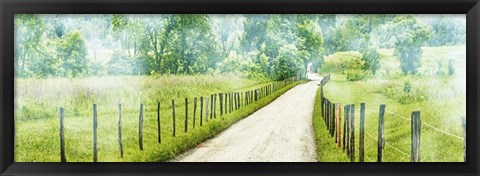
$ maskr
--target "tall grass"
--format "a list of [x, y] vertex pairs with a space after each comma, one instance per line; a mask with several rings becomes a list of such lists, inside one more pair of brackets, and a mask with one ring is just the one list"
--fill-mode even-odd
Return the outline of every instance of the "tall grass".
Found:
[[[212, 137], [232, 124], [267, 104], [299, 82], [287, 86], [271, 95], [231, 113], [221, 116], [217, 97], [217, 118], [205, 120], [205, 108], [203, 112], [203, 127], [200, 126], [200, 96], [211, 98], [209, 94], [251, 90], [269, 83], [240, 78], [231, 75], [221, 76], [169, 76], [147, 77], [111, 77], [76, 79], [17, 80], [16, 84], [15, 125], [15, 162], [60, 162], [59, 115], [59, 108], [65, 106], [65, 130], [66, 156], [68, 162], [93, 162], [93, 130], [92, 104], [96, 102], [98, 111], [98, 162], [144, 162], [167, 161], [172, 159], [177, 155]], [[122, 103], [122, 125], [124, 157], [120, 157], [118, 138], [118, 103]], [[144, 120], [143, 127], [144, 151], [139, 150], [139, 109], [140, 103], [144, 103]], [[157, 123], [157, 102], [160, 102], [162, 142], [158, 144]], [[176, 137], [171, 136], [173, 129], [171, 100], [175, 98], [176, 114]], [[184, 132], [185, 112], [185, 98], [189, 98], [188, 105], [188, 132]], [[195, 127], [193, 128], [193, 97], [198, 97]]]

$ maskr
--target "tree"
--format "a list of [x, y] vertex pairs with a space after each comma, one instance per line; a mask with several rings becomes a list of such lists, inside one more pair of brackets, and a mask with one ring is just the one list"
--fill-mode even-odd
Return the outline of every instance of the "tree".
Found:
[[41, 39], [45, 31], [45, 25], [40, 16], [39, 15], [25, 14], [19, 14], [15, 16], [15, 43], [14, 56], [15, 72], [17, 77], [27, 77], [26, 72], [28, 68], [29, 62], [34, 62], [35, 58], [34, 56], [39, 54], [41, 50], [40, 46]]
[[241, 33], [243, 29], [243, 25], [241, 16], [235, 15], [220, 15], [209, 15], [212, 27], [215, 32], [218, 43], [219, 49], [220, 47], [222, 57], [224, 58], [228, 57], [234, 48], [234, 46], [238, 45], [239, 38]]
[[271, 15], [253, 15], [247, 14], [249, 15], [245, 15], [244, 26], [244, 33], [242, 37], [241, 38], [241, 45], [242, 51], [247, 52], [258, 50], [260, 47], [265, 41], [267, 37], [267, 31], [268, 23], [270, 16]]
[[430, 34], [426, 26], [421, 23], [413, 16], [409, 15], [400, 16], [393, 19], [393, 30], [397, 33], [395, 42], [394, 54], [400, 62], [400, 67], [402, 71], [405, 75], [410, 74], [416, 74], [418, 71], [418, 69], [421, 65], [421, 57], [422, 51], [421, 47], [423, 43], [429, 39]]
[[329, 55], [334, 53], [336, 50], [335, 46], [335, 42], [332, 35], [337, 28], [336, 25], [337, 20], [336, 19], [336, 15], [334, 14], [324, 14], [318, 16], [318, 24], [320, 25], [322, 32], [324, 40], [325, 55]]
[[86, 47], [85, 40], [79, 31], [73, 31], [66, 34], [63, 40], [62, 39], [58, 49], [59, 57], [63, 60], [61, 69], [64, 77], [77, 77], [82, 76], [86, 74], [88, 69], [87, 51]]
[[366, 34], [365, 33], [365, 37], [363, 41], [362, 42], [360, 49], [360, 53], [362, 53], [362, 59], [364, 62], [364, 69], [367, 70], [371, 71], [373, 75], [375, 75], [377, 70], [380, 68], [380, 56], [378, 52], [375, 50], [377, 50], [375, 46], [371, 44], [370, 39], [370, 35]]
[[333, 38], [336, 51], [356, 51], [360, 50], [361, 41], [365, 36], [367, 34], [371, 35], [377, 28], [390, 21], [394, 17], [393, 15], [371, 14], [361, 14], [359, 15], [353, 15], [348, 18], [342, 25], [342, 26], [333, 31]]
[[444, 46], [463, 45], [465, 44], [466, 36], [465, 37], [466, 31], [466, 27], [464, 19], [458, 17], [454, 15], [441, 15], [437, 16], [428, 16], [420, 19], [420, 21], [428, 25], [431, 29], [431, 34], [429, 40], [425, 43], [429, 46]]
[[120, 52], [114, 52], [114, 53], [111, 59], [108, 63], [107, 65], [108, 67], [108, 71], [106, 72], [110, 75], [129, 75], [131, 74], [133, 70], [132, 69], [133, 62], [129, 58], [129, 57], [124, 54]]
[[297, 35], [299, 39], [296, 44], [303, 62], [303, 72], [302, 76], [307, 77], [308, 66], [310, 63], [321, 64], [323, 61], [323, 36], [320, 26], [316, 22], [316, 20], [303, 16], [299, 16], [299, 20], [297, 24]]
[[279, 54], [276, 59], [275, 66], [279, 69], [276, 69], [276, 78], [280, 80], [295, 76], [299, 76], [303, 75], [302, 68], [302, 61], [298, 55], [299, 52], [294, 44], [287, 44], [280, 49]]
[[178, 72], [185, 74], [200, 73], [206, 73], [209, 68], [215, 69], [217, 64], [220, 60], [218, 49], [216, 46], [214, 33], [211, 28], [208, 16], [203, 14], [183, 14], [179, 15], [175, 15], [171, 20], [176, 24], [172, 32], [174, 33], [175, 37], [172, 42], [175, 43], [179, 43], [176, 45], [172, 45], [179, 56], [179, 59], [173, 64], [174, 68], [172, 70], [175, 75]]

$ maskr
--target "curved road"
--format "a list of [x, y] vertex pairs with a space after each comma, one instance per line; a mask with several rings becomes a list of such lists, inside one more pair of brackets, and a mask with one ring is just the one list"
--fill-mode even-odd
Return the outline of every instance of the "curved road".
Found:
[[219, 134], [215, 137], [201, 144], [195, 148], [179, 156], [173, 161], [182, 162], [316, 162], [315, 142], [312, 118], [314, 99], [320, 78], [312, 74], [307, 75], [312, 81], [297, 86], [291, 89], [266, 106], [260, 109], [248, 117], [241, 120]]

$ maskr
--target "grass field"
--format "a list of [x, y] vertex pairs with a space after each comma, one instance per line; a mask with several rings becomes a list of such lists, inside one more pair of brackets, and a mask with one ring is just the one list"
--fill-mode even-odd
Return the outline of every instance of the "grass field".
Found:
[[[359, 111], [360, 103], [366, 103], [365, 134], [365, 150], [366, 161], [376, 161], [377, 153], [378, 110], [380, 104], [386, 104], [385, 123], [385, 139], [387, 143], [384, 150], [384, 161], [392, 161], [409, 162], [411, 149], [410, 119], [412, 111], [420, 111], [422, 123], [420, 161], [425, 162], [462, 162], [464, 155], [463, 145], [462, 116], [466, 115], [466, 83], [465, 70], [466, 62], [465, 47], [454, 47], [425, 48], [422, 57], [422, 66], [418, 75], [412, 76], [403, 76], [398, 67], [399, 63], [393, 56], [393, 50], [380, 50], [381, 58], [381, 69], [376, 76], [372, 76], [367, 79], [359, 81], [347, 81], [345, 76], [336, 68], [340, 59], [350, 57], [360, 53], [352, 52], [337, 53], [327, 58], [325, 67], [321, 70], [323, 74], [332, 73], [331, 79], [324, 87], [325, 97], [336, 103], [347, 104], [355, 104], [356, 108], [355, 115], [355, 145], [358, 149], [359, 119]], [[314, 114], [319, 161], [346, 161], [346, 153], [336, 152], [334, 148], [335, 143], [333, 138], [327, 137], [328, 133], [325, 128], [324, 122], [320, 120], [320, 110], [316, 109]], [[450, 59], [454, 61], [455, 74], [451, 76], [437, 73], [446, 71], [446, 65]], [[411, 86], [411, 93], [405, 93], [404, 88], [407, 81]], [[315, 103], [320, 103], [318, 96]], [[358, 161], [358, 150], [355, 157]], [[340, 154], [345, 156], [336, 156]]]
[[[237, 121], [263, 107], [299, 82], [287, 86], [272, 94], [238, 110], [226, 115], [220, 116], [220, 107], [217, 103], [217, 117], [204, 122], [201, 128], [199, 124], [200, 108], [197, 109], [196, 122], [197, 127], [193, 128], [193, 98], [218, 93], [252, 90], [263, 86], [269, 83], [240, 78], [229, 74], [221, 76], [170, 76], [148, 77], [111, 77], [76, 79], [17, 80], [15, 84], [15, 162], [60, 162], [59, 113], [60, 107], [65, 107], [65, 127], [66, 157], [68, 162], [93, 162], [93, 131], [92, 104], [96, 102], [98, 111], [98, 162], [138, 162], [167, 161], [179, 154], [214, 136]], [[118, 138], [118, 103], [122, 103], [122, 125], [124, 157], [120, 157]], [[144, 151], [139, 151], [139, 109], [140, 103], [144, 103], [144, 120], [143, 127]], [[161, 121], [162, 143], [158, 145], [157, 124], [157, 100], [161, 105]], [[176, 137], [171, 136], [173, 129], [171, 103], [172, 98], [176, 103]], [[188, 132], [184, 132], [185, 110], [185, 97], [189, 98], [189, 111]], [[201, 105], [198, 99], [198, 107]], [[203, 117], [205, 121], [205, 109]]]

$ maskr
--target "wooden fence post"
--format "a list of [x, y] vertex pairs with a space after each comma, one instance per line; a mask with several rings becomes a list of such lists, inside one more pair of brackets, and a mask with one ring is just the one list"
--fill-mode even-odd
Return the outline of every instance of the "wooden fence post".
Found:
[[220, 101], [221, 107], [221, 113], [223, 114], [227, 114], [226, 107], [226, 101], [227, 97], [226, 93], [222, 93], [222, 97]]
[[213, 93], [210, 97], [210, 119], [212, 119], [213, 115], [213, 114], [214, 110], [213, 112], [214, 104], [214, 100]]
[[359, 134], [359, 162], [364, 162], [364, 136], [365, 114], [365, 103], [361, 103], [360, 106], [360, 129]]
[[234, 93], [235, 101], [235, 110], [238, 110], [239, 104], [238, 97], [238, 93], [236, 92]]
[[214, 106], [213, 108], [214, 110], [214, 118], [216, 118], [216, 114], [217, 104], [217, 94], [214, 94], [214, 104], [213, 102]]
[[336, 108], [335, 103], [332, 103], [332, 107], [330, 108], [332, 108], [331, 119], [331, 136], [335, 138], [335, 142], [337, 142], [336, 139], [335, 133], [336, 127], [335, 129], [336, 125], [336, 111], [335, 113]]
[[330, 100], [328, 99], [325, 101], [327, 102], [326, 107], [326, 121], [327, 129], [329, 132], [329, 126], [330, 128], [329, 124], [330, 110]]
[[229, 112], [230, 114], [233, 110], [233, 93], [229, 93]]
[[206, 100], [206, 104], [205, 102], [206, 105], [205, 110], [206, 108], [205, 121], [208, 122], [209, 114], [209, 108], [208, 110], [209, 103], [209, 99], [207, 95]]
[[96, 162], [97, 162], [97, 105], [95, 104], [93, 104], [93, 161]]
[[61, 107], [60, 110], [60, 140], [61, 156], [61, 162], [66, 162], [65, 150], [65, 146], [64, 131], [64, 107]]
[[378, 162], [382, 162], [383, 157], [384, 141], [384, 119], [385, 105], [381, 103], [379, 111], [378, 136], [378, 145], [377, 156], [377, 160]]
[[342, 108], [340, 107], [342, 107], [340, 103], [338, 103], [336, 107], [338, 108], [337, 113], [336, 125], [337, 130], [336, 132], [337, 134], [338, 148], [340, 148], [342, 143], [341, 136], [341, 114]]
[[241, 96], [239, 92], [237, 92], [237, 108], [238, 110], [241, 106]]
[[195, 128], [196, 124], [196, 116], [197, 102], [197, 97], [195, 97], [194, 100], [194, 104], [193, 119], [193, 128]]
[[223, 116], [223, 105], [222, 107], [223, 103], [223, 93], [219, 93], [219, 98], [220, 112], [220, 116]]
[[177, 136], [175, 135], [176, 129], [175, 120], [176, 122], [175, 117], [175, 113], [176, 115], [175, 110], [175, 102], [173, 98], [172, 101], [172, 117], [173, 121], [172, 119], [173, 125], [173, 137]]
[[203, 96], [201, 96], [200, 99], [200, 126], [203, 126]]
[[412, 142], [412, 146], [411, 161], [414, 162], [420, 162], [420, 144], [421, 130], [421, 126], [420, 111], [413, 111], [411, 117], [411, 126]]
[[139, 147], [142, 152], [143, 150], [143, 103], [141, 103], [140, 106], [139, 121]]
[[345, 110], [345, 115], [344, 132], [345, 139], [344, 146], [344, 150], [346, 150], [347, 157], [348, 156], [350, 155], [349, 150], [349, 145], [350, 141], [349, 136], [350, 136], [349, 127], [349, 123], [350, 109], [350, 105], [346, 105]]
[[355, 162], [355, 132], [354, 120], [355, 112], [355, 105], [353, 104], [351, 105], [350, 114], [350, 118], [349, 120], [351, 128], [350, 129], [351, 134], [350, 137], [350, 145], [351, 149], [350, 156], [351, 162]]
[[118, 117], [118, 138], [119, 136], [118, 140], [119, 144], [120, 155], [123, 159], [123, 152], [122, 135], [122, 107], [120, 103], [118, 106], [118, 112], [119, 110]]
[[184, 131], [187, 132], [188, 132], [188, 98], [185, 98], [185, 127]]
[[160, 109], [161, 105], [160, 107], [160, 103], [158, 100], [157, 105], [157, 128], [158, 132], [157, 130], [158, 136], [158, 143], [161, 143], [161, 116], [160, 111], [161, 113]]

